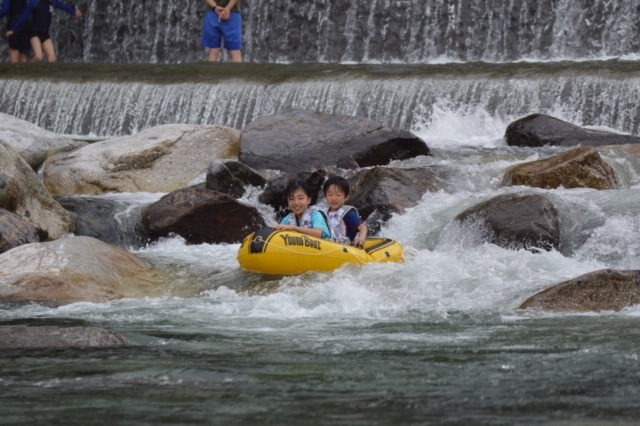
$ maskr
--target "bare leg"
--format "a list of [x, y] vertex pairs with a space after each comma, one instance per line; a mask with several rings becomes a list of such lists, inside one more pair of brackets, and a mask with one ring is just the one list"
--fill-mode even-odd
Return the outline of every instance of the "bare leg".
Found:
[[48, 62], [52, 63], [57, 61], [57, 58], [54, 45], [52, 40], [50, 39], [46, 39], [42, 44], [42, 48], [46, 57]]
[[36, 62], [41, 62], [43, 59], [42, 43], [41, 43], [39, 38], [37, 37], [32, 37], [30, 41], [31, 43], [32, 49], [34, 53], [33, 61]]
[[19, 55], [19, 62], [22, 63], [27, 63], [28, 61], [28, 57], [27, 53], [23, 52], [20, 52]]
[[19, 50], [10, 49], [9, 53], [9, 57], [10, 63], [17, 63], [21, 62], [20, 59], [21, 52], [17, 51]]
[[208, 61], [211, 62], [218, 62], [220, 54], [220, 48], [210, 48], [209, 50], [208, 57]]
[[242, 62], [242, 51], [240, 50], [230, 50], [229, 53], [232, 62], [234, 62], [238, 63]]

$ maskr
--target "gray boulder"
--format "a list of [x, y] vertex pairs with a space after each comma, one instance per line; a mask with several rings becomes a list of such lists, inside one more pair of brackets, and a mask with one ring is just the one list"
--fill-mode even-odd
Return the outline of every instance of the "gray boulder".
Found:
[[368, 226], [371, 235], [375, 235], [379, 230], [382, 224], [390, 219], [393, 213], [403, 213], [408, 208], [415, 207], [427, 191], [437, 191], [445, 187], [446, 177], [442, 170], [434, 167], [408, 168], [373, 167], [359, 172], [349, 179], [350, 185], [350, 195], [348, 203], [357, 208], [362, 218]]
[[55, 133], [43, 129], [31, 123], [0, 112], [0, 140], [3, 140], [15, 149], [33, 170], [37, 170], [42, 163], [50, 156], [58, 152], [69, 151], [80, 147], [86, 145], [86, 142], [81, 142], [72, 140]]
[[111, 192], [155, 192], [166, 193], [189, 185], [192, 180], [204, 174], [212, 161], [217, 158], [227, 158], [236, 156], [240, 131], [226, 127], [178, 124], [171, 124], [147, 129], [136, 134], [93, 143], [70, 153], [55, 155], [46, 161], [44, 167], [44, 184], [52, 195], [93, 195]]
[[140, 248], [148, 243], [149, 239], [142, 225], [141, 218], [141, 212], [144, 207], [138, 203], [129, 202], [118, 199], [106, 198], [102, 196], [63, 196], [55, 198], [66, 210], [73, 214], [75, 221], [75, 226], [72, 231], [74, 235], [92, 237], [104, 242], [126, 248]]
[[504, 138], [509, 146], [532, 147], [539, 147], [547, 145], [558, 146], [575, 146], [579, 145], [592, 146], [597, 146], [640, 143], [640, 137], [625, 135], [604, 131], [587, 129], [544, 114], [533, 114], [510, 123], [506, 130]]
[[246, 185], [251, 185], [257, 187], [263, 187], [266, 183], [266, 179], [246, 165], [234, 160], [215, 160], [210, 165], [207, 172], [206, 181], [206, 188], [215, 191], [221, 192], [229, 195], [235, 198], [239, 198], [244, 194]]
[[0, 254], [21, 245], [35, 242], [39, 242], [39, 238], [34, 227], [19, 216], [4, 209], [0, 208]]
[[0, 140], [0, 207], [16, 214], [35, 228], [41, 241], [48, 240], [53, 240], [69, 233], [74, 225], [74, 219], [72, 215], [61, 207], [51, 196], [42, 184], [33, 170], [13, 148], [4, 142]]
[[482, 232], [481, 238], [486, 241], [508, 249], [526, 249], [534, 252], [538, 249], [550, 250], [558, 248], [560, 241], [560, 232], [558, 212], [552, 202], [544, 196], [535, 194], [529, 195], [505, 194], [493, 198], [475, 206], [459, 214], [455, 219], [464, 227], [469, 227]]
[[554, 311], [600, 311], [607, 310], [618, 311], [626, 307], [640, 303], [640, 270], [617, 270], [605, 269], [582, 275], [574, 279], [560, 283], [529, 298], [520, 305], [519, 309], [536, 309]]
[[391, 160], [401, 160], [423, 155], [430, 155], [429, 149], [423, 140], [407, 131], [385, 127], [378, 123], [364, 118], [300, 110], [294, 110], [287, 113], [259, 118], [242, 129], [240, 148], [239, 161], [257, 170], [273, 169], [292, 174], [303, 171], [308, 171], [341, 165], [364, 167], [388, 164]]

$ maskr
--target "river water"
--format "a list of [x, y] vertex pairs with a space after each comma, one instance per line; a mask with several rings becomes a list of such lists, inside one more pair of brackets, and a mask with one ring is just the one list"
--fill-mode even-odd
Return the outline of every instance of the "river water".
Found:
[[[322, 0], [292, 5], [270, 37], [282, 37], [286, 29], [332, 25], [322, 12], [346, 16], [346, 38], [336, 47], [331, 40], [269, 42], [270, 3], [258, 0], [248, 7], [266, 10], [248, 21], [248, 57], [255, 62], [234, 66], [197, 63], [203, 54], [190, 38], [195, 25], [174, 33], [176, 44], [167, 49], [166, 27], [201, 13], [194, 0], [178, 12], [174, 1], [158, 1], [164, 25], [155, 21], [153, 9], [138, 27], [127, 2], [115, 1], [119, 9], [102, 13], [97, 1], [89, 4], [81, 46], [73, 23], [61, 37], [61, 57], [72, 62], [41, 67], [0, 65], [0, 110], [57, 133], [101, 137], [125, 135], [166, 123], [218, 124], [241, 129], [255, 118], [295, 108], [363, 116], [414, 132], [425, 140], [434, 155], [393, 164], [398, 167], [435, 166], [450, 171], [447, 190], [426, 194], [417, 206], [393, 217], [380, 233], [401, 241], [407, 252], [406, 263], [347, 267], [332, 273], [274, 277], [240, 271], [235, 258], [239, 244], [187, 245], [179, 238], [170, 238], [133, 251], [174, 280], [164, 297], [97, 303], [77, 303], [59, 307], [0, 303], [0, 324], [92, 325], [121, 332], [134, 344], [133, 348], [100, 350], [21, 350], [0, 352], [0, 423], [10, 425], [94, 424], [347, 425], [449, 424], [632, 425], [640, 418], [639, 307], [629, 307], [620, 312], [556, 313], [517, 310], [518, 305], [528, 297], [555, 284], [603, 268], [640, 269], [640, 160], [621, 151], [601, 151], [621, 179], [619, 190], [500, 188], [502, 174], [508, 166], [561, 153], [563, 148], [508, 148], [502, 138], [507, 125], [517, 118], [540, 111], [576, 124], [637, 135], [640, 131], [640, 81], [636, 29], [637, 2], [514, 1], [498, 10], [493, 1], [429, 1], [428, 13], [416, 16], [400, 34], [407, 39], [394, 45], [376, 46], [375, 37], [358, 37], [363, 4], [379, 7], [418, 7], [417, 1], [354, 1], [343, 11]], [[552, 199], [560, 214], [562, 244], [556, 252], [509, 251], [483, 242], [475, 231], [456, 228], [452, 218], [469, 207], [503, 193], [544, 193]], [[368, 26], [389, 39], [389, 22], [369, 11]], [[144, 205], [164, 194], [106, 194]], [[261, 189], [251, 187], [242, 200], [255, 204]], [[475, 37], [483, 26], [492, 29], [493, 37]], [[136, 30], [154, 44], [145, 49]], [[113, 32], [96, 27], [100, 22], [117, 27]], [[267, 222], [274, 222], [270, 210], [263, 209]]]
[[[634, 133], [638, 126], [637, 104], [626, 107], [638, 92], [637, 62], [616, 60], [598, 62], [422, 65], [418, 66], [334, 65], [249, 65], [230, 71], [227, 66], [185, 65], [186, 72], [178, 75], [179, 66], [61, 65], [49, 68], [45, 79], [32, 76], [40, 69], [2, 68], [2, 110], [61, 133], [117, 135], [168, 122], [240, 124], [262, 114], [297, 107], [366, 115], [410, 130], [425, 139], [434, 154], [395, 164], [400, 167], [437, 166], [451, 171], [448, 190], [426, 194], [416, 207], [392, 218], [380, 233], [400, 241], [407, 250], [407, 263], [347, 267], [332, 273], [273, 278], [240, 270], [235, 258], [239, 244], [188, 246], [179, 238], [170, 238], [133, 251], [175, 279], [165, 297], [97, 303], [77, 303], [56, 308], [37, 305], [0, 305], [0, 324], [57, 324], [101, 326], [124, 334], [135, 346], [129, 349], [4, 351], [0, 356], [0, 402], [3, 424], [387, 424], [634, 424], [640, 414], [639, 395], [640, 308], [631, 307], [619, 312], [581, 313], [528, 312], [516, 309], [527, 297], [552, 285], [603, 268], [640, 269], [640, 159], [613, 150], [601, 153], [621, 177], [618, 190], [500, 188], [502, 173], [509, 165], [561, 153], [561, 148], [528, 149], [507, 147], [502, 138], [506, 127], [515, 118], [533, 112], [549, 113], [582, 125]], [[457, 229], [452, 218], [467, 208], [502, 193], [546, 193], [561, 212], [562, 244], [558, 251], [536, 253], [508, 250], [484, 242], [471, 230]], [[206, 97], [222, 91], [238, 90], [235, 113], [229, 100], [226, 116], [208, 112]], [[147, 203], [163, 194], [116, 194], [107, 196]], [[113, 106], [118, 94], [137, 88], [136, 101]], [[51, 94], [82, 91], [91, 94], [63, 102]], [[161, 108], [162, 100], [181, 98], [194, 106], [188, 112], [169, 101]], [[254, 204], [260, 191], [252, 187], [242, 199]], [[372, 94], [362, 98], [367, 82]], [[210, 81], [206, 71], [217, 71]], [[45, 105], [32, 101], [40, 95]]]

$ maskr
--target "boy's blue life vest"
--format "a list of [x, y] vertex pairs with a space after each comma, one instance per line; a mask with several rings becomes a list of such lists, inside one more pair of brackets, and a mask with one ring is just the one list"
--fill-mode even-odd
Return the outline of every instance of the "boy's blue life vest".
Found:
[[348, 205], [343, 205], [338, 210], [331, 212], [329, 206], [326, 211], [328, 222], [332, 237], [335, 241], [344, 244], [351, 244], [351, 239], [347, 235], [346, 223], [344, 222], [344, 218], [350, 210], [354, 210], [358, 215], [358, 211], [355, 207]]
[[[287, 215], [288, 220], [290, 225], [296, 224], [299, 226], [312, 229], [312, 225], [311, 216], [313, 212], [317, 211], [321, 213], [326, 223], [330, 233], [332, 234], [331, 228], [327, 214], [321, 209], [314, 205], [303, 212], [302, 217], [300, 221], [298, 221], [296, 215], [292, 212]], [[330, 236], [333, 238], [333, 235]]]

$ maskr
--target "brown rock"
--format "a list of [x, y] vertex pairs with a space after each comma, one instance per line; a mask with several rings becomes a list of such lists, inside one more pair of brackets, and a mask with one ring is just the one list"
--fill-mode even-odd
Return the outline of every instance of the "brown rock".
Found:
[[17, 215], [10, 212], [4, 209], [0, 208], [0, 254], [5, 252], [13, 248], [21, 245], [40, 241], [35, 228], [32, 225], [25, 221]]
[[548, 189], [554, 189], [559, 187], [570, 188], [590, 188], [603, 190], [616, 188], [618, 181], [615, 172], [611, 166], [602, 160], [601, 156], [595, 148], [584, 146], [546, 159], [514, 165], [506, 169], [502, 182], [502, 186], [523, 185]]
[[625, 144], [621, 145], [611, 145], [603, 146], [598, 148], [600, 152], [621, 151], [626, 153], [631, 156], [640, 158], [640, 144]]
[[22, 245], [0, 255], [0, 300], [20, 302], [38, 302], [51, 305], [61, 305], [75, 302], [86, 301], [99, 303], [127, 297], [160, 296], [167, 289], [160, 285], [158, 277], [143, 259], [119, 247], [104, 243], [96, 239], [88, 237], [70, 237], [52, 242]]
[[142, 216], [144, 227], [152, 238], [165, 237], [172, 233], [180, 235], [190, 244], [208, 243], [212, 244], [241, 242], [245, 236], [263, 227], [265, 223], [258, 211], [254, 207], [244, 204], [225, 194], [206, 189], [203, 184], [178, 190], [165, 196], [145, 209]]
[[583, 275], [574, 279], [556, 285], [529, 298], [520, 305], [519, 309], [538, 309], [554, 311], [596, 311], [609, 310], [618, 311], [626, 307], [640, 303], [640, 270], [626, 270], [626, 271], [606, 269]]

